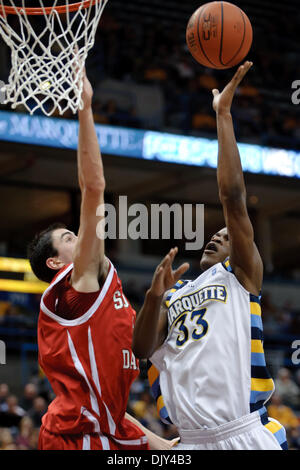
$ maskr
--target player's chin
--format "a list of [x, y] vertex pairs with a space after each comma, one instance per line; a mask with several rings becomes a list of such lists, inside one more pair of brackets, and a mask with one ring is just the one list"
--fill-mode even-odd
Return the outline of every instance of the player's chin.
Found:
[[203, 271], [205, 271], [211, 267], [219, 262], [220, 262], [220, 257], [217, 252], [212, 252], [210, 253], [204, 252], [200, 261], [200, 266]]

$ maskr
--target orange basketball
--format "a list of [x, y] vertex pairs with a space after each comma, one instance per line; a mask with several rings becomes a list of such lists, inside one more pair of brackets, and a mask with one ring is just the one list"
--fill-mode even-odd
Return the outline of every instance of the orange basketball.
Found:
[[188, 23], [186, 33], [186, 39], [189, 50], [197, 62], [207, 67], [217, 69], [225, 69], [230, 68], [240, 63], [248, 53], [252, 44], [253, 34], [252, 27], [249, 19], [245, 13], [238, 7], [230, 3], [221, 1], [217, 1], [204, 4], [194, 12]]

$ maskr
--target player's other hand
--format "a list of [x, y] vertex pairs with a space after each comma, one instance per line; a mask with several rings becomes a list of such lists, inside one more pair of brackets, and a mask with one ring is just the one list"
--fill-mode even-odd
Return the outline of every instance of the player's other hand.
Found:
[[[83, 85], [81, 97], [83, 101], [83, 109], [89, 108], [92, 104], [93, 90], [91, 85], [87, 77], [85, 67], [80, 56], [79, 51], [77, 44], [74, 46], [73, 57], [73, 80], [76, 81], [80, 79], [79, 75], [81, 72], [82, 76]], [[81, 68], [83, 70], [80, 72]]]
[[232, 79], [226, 86], [220, 94], [219, 90], [215, 89], [212, 90], [213, 97], [213, 108], [217, 114], [223, 114], [230, 113], [233, 98], [236, 90], [242, 80], [254, 63], [247, 61], [239, 67]]
[[154, 274], [150, 291], [152, 295], [157, 296], [162, 296], [165, 292], [167, 290], [174, 286], [174, 285], [189, 268], [189, 263], [183, 263], [178, 269], [174, 270], [172, 268], [172, 264], [176, 255], [178, 251], [177, 247], [170, 250], [169, 252], [162, 261], [157, 267]]
[[86, 108], [90, 107], [92, 103], [93, 91], [91, 84], [87, 77], [85, 67], [83, 70], [83, 88], [81, 97], [83, 101], [84, 107], [85, 108]]

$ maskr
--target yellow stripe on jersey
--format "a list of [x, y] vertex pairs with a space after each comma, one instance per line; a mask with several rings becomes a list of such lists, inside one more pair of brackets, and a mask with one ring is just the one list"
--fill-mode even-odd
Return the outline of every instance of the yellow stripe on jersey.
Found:
[[184, 281], [180, 280], [179, 279], [172, 289], [170, 289], [167, 297], [166, 304], [169, 308], [170, 300], [170, 299], [173, 293], [177, 291], [180, 287], [181, 289], [182, 284], [185, 284], [183, 283], [188, 281]]
[[265, 379], [255, 378], [251, 378], [251, 390], [257, 391], [260, 392], [272, 391], [274, 387], [274, 383], [272, 379]]
[[152, 386], [155, 381], [158, 377], [159, 376], [159, 372], [156, 368], [156, 367], [152, 365], [149, 369], [148, 372], [148, 378], [150, 386]]
[[261, 316], [261, 308], [259, 304], [255, 302], [250, 302], [250, 313], [256, 315]]
[[263, 345], [261, 340], [251, 340], [251, 352], [254, 353], [264, 353]]
[[161, 394], [157, 400], [157, 407], [159, 413], [161, 409], [165, 406], [164, 401], [162, 396]]
[[[171, 288], [173, 289], [170, 289], [168, 296], [169, 298], [169, 295], [175, 292], [176, 292], [177, 289], [175, 288]], [[170, 304], [170, 300], [166, 300], [165, 303], [168, 308]], [[177, 281], [180, 282], [182, 285], [182, 281]]]
[[281, 429], [282, 429], [283, 426], [280, 424], [276, 422], [270, 421], [266, 424], [265, 423], [265, 427], [274, 434], [275, 433]]

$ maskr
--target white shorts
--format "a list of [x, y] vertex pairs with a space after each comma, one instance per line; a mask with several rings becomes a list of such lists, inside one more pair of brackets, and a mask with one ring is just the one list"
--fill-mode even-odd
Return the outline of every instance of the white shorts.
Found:
[[286, 436], [285, 429], [278, 421], [268, 418], [268, 423], [263, 425], [258, 411], [257, 411], [236, 420], [214, 428], [186, 430], [179, 430], [180, 442], [173, 449], [177, 451], [184, 450], [282, 450], [281, 444], [286, 444]]

